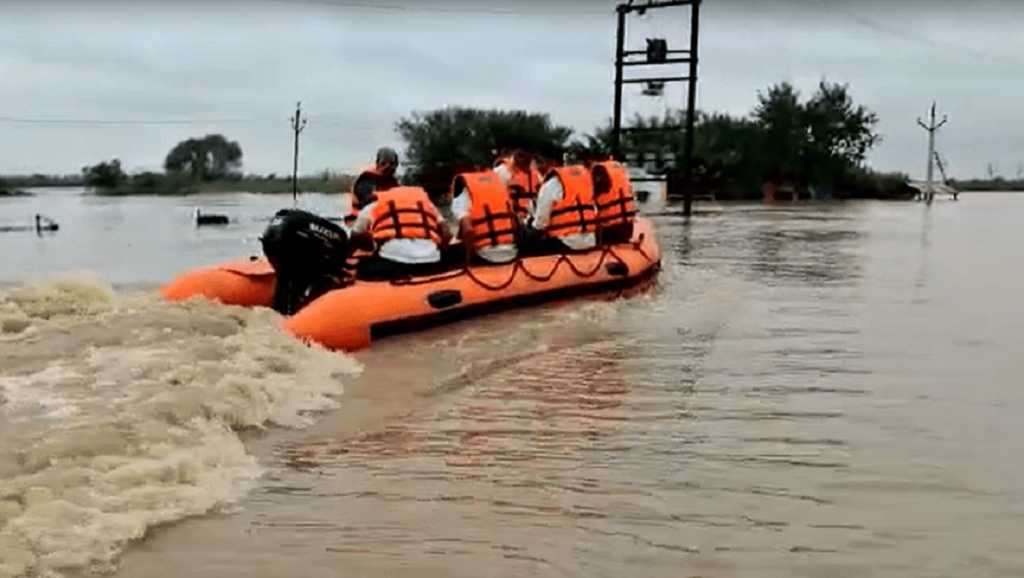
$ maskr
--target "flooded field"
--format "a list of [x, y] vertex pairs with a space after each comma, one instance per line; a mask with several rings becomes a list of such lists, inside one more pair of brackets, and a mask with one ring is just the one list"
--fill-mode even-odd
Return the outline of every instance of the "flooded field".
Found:
[[[969, 193], [958, 202], [737, 205], [697, 204], [700, 213], [687, 225], [673, 207], [648, 206], [663, 246], [663, 269], [654, 287], [628, 299], [590, 299], [520, 310], [382, 341], [370, 350], [347, 356], [301, 346], [277, 332], [274, 312], [159, 302], [153, 288], [183, 269], [260, 251], [257, 237], [272, 212], [291, 198], [262, 196], [102, 199], [69, 191], [0, 201], [4, 221], [43, 212], [63, 224], [57, 235], [6, 235], [0, 286], [0, 576], [76, 576], [99, 570], [123, 577], [432, 576], [1019, 576], [1024, 574], [1024, 468], [1016, 458], [1023, 448], [1024, 375], [1024, 275], [1018, 266], [1024, 196]], [[234, 218], [226, 229], [195, 229], [189, 222], [195, 204]], [[306, 206], [330, 211], [334, 198], [307, 195]]]

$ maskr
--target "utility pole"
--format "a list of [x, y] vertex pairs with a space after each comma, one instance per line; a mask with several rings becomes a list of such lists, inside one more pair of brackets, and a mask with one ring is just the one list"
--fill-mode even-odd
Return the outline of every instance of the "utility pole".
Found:
[[688, 83], [687, 112], [684, 151], [684, 216], [690, 217], [691, 213], [693, 190], [693, 161], [695, 113], [698, 41], [700, 0], [697, 0], [692, 6], [691, 18], [689, 71], [688, 75], [690, 79]]
[[941, 121], [936, 124], [936, 105], [933, 100], [930, 110], [930, 117], [927, 125], [918, 116], [917, 123], [928, 132], [928, 159], [926, 173], [927, 190], [925, 193], [925, 200], [930, 204], [934, 198], [933, 179], [933, 162], [935, 158], [935, 134], [937, 130], [947, 122], [947, 118], [944, 114]]
[[[702, 0], [630, 0], [616, 7], [617, 25], [615, 68], [615, 89], [612, 138], [612, 152], [617, 160], [623, 161], [622, 133], [667, 132], [684, 130], [684, 143], [682, 180], [678, 168], [669, 170], [668, 177], [643, 180], [665, 180], [668, 197], [678, 196], [681, 187], [684, 198], [684, 216], [690, 216], [692, 203], [693, 147], [693, 129], [695, 121], [695, 111], [698, 53], [699, 8]], [[664, 126], [656, 128], [622, 127], [623, 84], [647, 84], [644, 94], [660, 94], [665, 84], [672, 82], [684, 82], [688, 83], [685, 121], [683, 126]], [[650, 9], [691, 6], [688, 49], [670, 50], [665, 38], [648, 38], [646, 50], [627, 50], [625, 46], [627, 16], [634, 12], [642, 15]], [[673, 65], [688, 64], [688, 70], [685, 76], [672, 76], [623, 78], [624, 67], [634, 66]]]
[[945, 171], [945, 167], [941, 157], [937, 151], [936, 151], [934, 155], [935, 161], [941, 175], [943, 184], [948, 184], [948, 178]]
[[627, 13], [623, 6], [618, 6], [616, 10], [618, 19], [617, 26], [615, 82], [612, 142], [612, 154], [617, 160], [622, 161], [621, 140], [622, 101], [623, 85], [624, 50], [625, 30], [625, 21]]
[[307, 123], [306, 119], [302, 118], [301, 105], [298, 101], [295, 114], [291, 119], [291, 126], [293, 131], [294, 137], [293, 172], [293, 204], [297, 204], [297, 168], [299, 148], [299, 135], [304, 129]]

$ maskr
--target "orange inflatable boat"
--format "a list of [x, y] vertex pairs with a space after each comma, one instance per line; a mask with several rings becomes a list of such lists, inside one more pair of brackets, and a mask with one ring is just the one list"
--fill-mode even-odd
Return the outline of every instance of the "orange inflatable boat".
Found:
[[[373, 282], [358, 280], [351, 285], [328, 291], [282, 322], [284, 329], [302, 339], [314, 341], [330, 349], [353, 350], [367, 347], [374, 339], [508, 308], [557, 299], [579, 294], [614, 291], [636, 286], [651, 278], [660, 269], [660, 251], [651, 222], [643, 218], [637, 218], [632, 242], [599, 247], [584, 253], [524, 257], [510, 264], [470, 266], [428, 276]], [[183, 300], [195, 297], [205, 297], [230, 305], [270, 307], [275, 287], [275, 272], [266, 259], [252, 258], [187, 272], [161, 289], [162, 295], [169, 300]]]

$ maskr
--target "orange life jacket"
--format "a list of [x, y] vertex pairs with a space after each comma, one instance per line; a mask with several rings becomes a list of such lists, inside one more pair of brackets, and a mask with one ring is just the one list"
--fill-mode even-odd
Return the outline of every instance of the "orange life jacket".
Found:
[[597, 227], [607, 227], [632, 222], [637, 212], [634, 195], [627, 171], [618, 161], [610, 160], [595, 164], [591, 171], [604, 170], [609, 177], [610, 185], [608, 190], [595, 194], [595, 202], [597, 213]]
[[502, 245], [515, 245], [515, 235], [518, 225], [518, 221], [508, 188], [497, 174], [489, 170], [480, 172], [464, 173], [457, 176], [454, 189], [458, 189], [460, 180], [465, 186], [465, 194], [469, 195], [470, 204], [469, 215], [472, 234], [472, 247], [477, 249]]
[[549, 178], [553, 175], [560, 180], [564, 192], [562, 200], [555, 202], [552, 207], [549, 221], [546, 231], [551, 237], [562, 237], [570, 235], [591, 232], [595, 231], [596, 221], [596, 212], [594, 204], [593, 184], [590, 172], [583, 165], [572, 165], [552, 169], [549, 173]]
[[535, 201], [538, 192], [543, 180], [542, 176], [532, 162], [529, 171], [524, 171], [514, 164], [512, 157], [502, 159], [501, 163], [509, 170], [510, 180], [508, 184], [510, 195], [514, 204], [517, 215], [524, 219], [529, 214], [531, 202]]
[[[385, 176], [376, 169], [376, 166], [371, 166], [363, 170], [353, 182], [350, 192], [352, 200], [350, 214], [345, 218], [348, 220], [356, 218], [361, 209], [375, 200], [376, 193], [399, 186], [397, 179], [393, 176]], [[360, 199], [356, 192], [359, 185], [363, 184], [366, 180], [372, 180], [374, 187], [374, 194], [365, 199]]]
[[422, 187], [400, 186], [378, 192], [374, 207], [371, 213], [371, 227], [372, 237], [378, 246], [387, 241], [398, 238], [413, 239], [428, 239], [439, 245], [442, 237], [440, 227], [444, 226], [440, 215]]

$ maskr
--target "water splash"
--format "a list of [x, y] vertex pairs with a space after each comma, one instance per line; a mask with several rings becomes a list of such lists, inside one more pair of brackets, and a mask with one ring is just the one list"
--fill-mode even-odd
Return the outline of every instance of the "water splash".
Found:
[[262, 471], [239, 437], [239, 430], [275, 426], [302, 427], [310, 423], [314, 413], [334, 408], [344, 380], [361, 369], [350, 357], [300, 343], [278, 329], [279, 317], [272, 311], [227, 307], [200, 300], [172, 305], [148, 293], [118, 293], [100, 281], [78, 276], [16, 287], [0, 294], [0, 436], [6, 441], [0, 451], [0, 576], [58, 576], [67, 571], [113, 571], [126, 543], [142, 538], [151, 527], [219, 509], [242, 497]]

